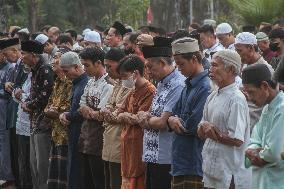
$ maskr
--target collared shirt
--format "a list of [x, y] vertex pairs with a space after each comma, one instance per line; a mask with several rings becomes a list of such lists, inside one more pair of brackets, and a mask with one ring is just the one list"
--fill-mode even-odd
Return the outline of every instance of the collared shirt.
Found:
[[[263, 189], [284, 189], [284, 182], [283, 178], [284, 172], [284, 162], [281, 158], [280, 154], [284, 147], [284, 136], [283, 138], [284, 129], [283, 125], [284, 119], [284, 96], [283, 92], [279, 92], [275, 98], [267, 105], [263, 109], [260, 120], [254, 127], [252, 135], [250, 144], [248, 148], [254, 149], [255, 148], [264, 148], [259, 152], [259, 156], [265, 161], [269, 163], [262, 167], [253, 166], [253, 177], [252, 188]], [[249, 163], [248, 159], [245, 161]]]
[[[42, 57], [41, 57], [39, 62], [38, 62], [34, 68], [32, 68], [31, 88], [29, 97], [25, 100], [27, 104], [27, 108], [28, 108], [33, 111], [31, 113], [30, 111], [31, 124], [32, 128], [37, 128], [42, 120], [44, 116], [43, 112], [48, 102], [48, 100], [52, 92], [54, 81], [54, 74], [51, 68], [51, 66], [43, 62]], [[43, 128], [41, 129], [45, 129], [47, 128]]]
[[[145, 173], [145, 164], [143, 163], [141, 158], [143, 149], [143, 131], [139, 125], [133, 125], [125, 124], [121, 133], [121, 172], [123, 177], [131, 178], [135, 177], [139, 177]], [[136, 115], [139, 111], [148, 111], [151, 105], [153, 98], [155, 94], [155, 88], [153, 84], [147, 81], [144, 85], [138, 88], [133, 89], [129, 94], [124, 103], [120, 111], [123, 112], [128, 112]]]
[[[23, 109], [19, 106], [17, 114], [18, 115], [16, 123], [16, 133], [17, 135], [30, 136], [30, 123], [29, 114], [23, 111]], [[31, 78], [32, 74], [31, 71], [28, 75], [28, 76], [22, 87], [23, 92], [22, 95], [21, 101], [25, 101], [29, 95], [30, 94], [31, 82]]]
[[[64, 112], [67, 112], [70, 108], [70, 101], [72, 84], [71, 80], [65, 77], [61, 78], [57, 77], [54, 84], [53, 89], [52, 95], [50, 96], [48, 104], [45, 109], [47, 110], [47, 109], [51, 107], [55, 108], [58, 112], [60, 114]], [[67, 129], [69, 128], [64, 125], [62, 125], [59, 119], [59, 118], [52, 120], [52, 139], [55, 145], [66, 145], [68, 140], [68, 136]]]
[[[87, 106], [91, 108], [96, 111], [105, 108], [107, 101], [112, 93], [113, 89], [113, 85], [110, 84], [108, 75], [106, 72], [102, 77], [98, 78], [93, 78], [89, 80], [84, 90], [84, 93], [81, 98], [80, 102], [80, 106]], [[104, 128], [101, 121], [95, 120], [84, 120], [81, 130], [78, 146], [79, 146], [79, 151], [86, 154], [90, 154], [94, 155], [101, 156], [103, 144], [103, 136]]]
[[227, 49], [235, 51], [235, 43], [233, 43], [229, 45]]
[[172, 169], [171, 174], [174, 176], [191, 175], [195, 175], [202, 176], [202, 158], [201, 154], [204, 141], [200, 139], [197, 135], [197, 131], [198, 125], [202, 117], [204, 105], [208, 96], [210, 92], [210, 82], [208, 76], [208, 71], [204, 71], [192, 79], [187, 78], [186, 82], [186, 86], [183, 90], [180, 98], [173, 110], [173, 114], [177, 116], [182, 119], [183, 126], [186, 131], [187, 132], [183, 135], [174, 134], [173, 140], [172, 153]]
[[[185, 79], [177, 69], [175, 70], [158, 83], [156, 93], [151, 106], [150, 110], [149, 110], [152, 116], [157, 116], [157, 117], [161, 116], [163, 112], [172, 112], [172, 110], [179, 98], [182, 90], [184, 86], [184, 81]], [[143, 153], [143, 161], [151, 163], [166, 164], [171, 164], [172, 160], [171, 156], [172, 142], [173, 133], [169, 132], [166, 130], [144, 129]]]
[[209, 188], [228, 189], [233, 176], [234, 178], [236, 189], [250, 189], [251, 177], [251, 170], [245, 168], [244, 164], [245, 150], [249, 142], [250, 137], [249, 116], [249, 111], [245, 96], [243, 94], [238, 88], [235, 83], [219, 89], [210, 94], [204, 107], [203, 117], [200, 123], [201, 124], [206, 121], [215, 125], [222, 133], [227, 133], [230, 138], [234, 138], [244, 142], [240, 147], [225, 145], [208, 138], [207, 138], [203, 147], [202, 155], [203, 159], [203, 176], [204, 186]]
[[220, 44], [222, 43], [216, 42], [213, 46], [207, 49], [204, 49], [203, 54], [204, 52], [204, 55], [207, 59], [210, 63], [213, 56], [213, 54], [219, 51], [224, 49], [224, 47]]
[[[121, 132], [123, 128], [123, 124], [114, 123], [110, 123], [105, 121], [104, 124], [105, 129], [103, 137], [104, 139], [102, 156], [103, 160], [111, 162], [120, 163], [121, 163]], [[122, 86], [122, 82], [118, 81], [115, 85], [113, 89], [113, 92], [107, 103], [106, 108], [107, 108], [111, 111], [113, 116], [117, 117], [118, 110], [120, 109], [126, 98], [131, 90]]]

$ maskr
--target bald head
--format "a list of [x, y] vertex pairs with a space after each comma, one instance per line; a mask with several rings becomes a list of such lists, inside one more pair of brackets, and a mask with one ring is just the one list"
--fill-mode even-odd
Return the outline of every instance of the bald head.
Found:
[[56, 43], [56, 41], [60, 34], [60, 29], [57, 27], [53, 27], [49, 28], [48, 32], [48, 36], [52, 43]]

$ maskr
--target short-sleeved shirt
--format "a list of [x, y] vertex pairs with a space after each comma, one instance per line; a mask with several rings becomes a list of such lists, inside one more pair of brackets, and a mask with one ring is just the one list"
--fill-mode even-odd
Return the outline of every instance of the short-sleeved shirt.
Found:
[[[179, 98], [182, 90], [185, 85], [184, 82], [185, 79], [178, 70], [175, 70], [158, 83], [157, 90], [150, 109], [151, 116], [157, 116], [157, 117], [161, 116], [163, 112], [172, 112], [172, 110]], [[143, 161], [150, 163], [167, 164], [171, 164], [171, 150], [173, 133], [168, 132], [166, 129], [164, 130], [146, 129], [144, 130], [143, 153]]]
[[219, 51], [224, 49], [224, 47], [220, 44], [222, 43], [217, 42], [210, 48], [206, 49], [205, 48], [203, 52], [205, 57], [206, 57], [209, 62], [211, 62], [214, 52], [215, 53]]
[[203, 161], [202, 168], [203, 166], [203, 176], [204, 186], [209, 188], [228, 189], [233, 176], [234, 177], [236, 189], [249, 189], [251, 181], [251, 170], [244, 167], [245, 150], [249, 142], [250, 138], [249, 115], [249, 111], [245, 96], [243, 94], [238, 88], [235, 83], [234, 83], [221, 89], [215, 91], [209, 95], [205, 104], [202, 121], [199, 123], [201, 124], [206, 121], [215, 125], [222, 133], [228, 133], [229, 138], [234, 138], [243, 141], [243, 143], [240, 147], [225, 145], [208, 138], [205, 142], [202, 153]]

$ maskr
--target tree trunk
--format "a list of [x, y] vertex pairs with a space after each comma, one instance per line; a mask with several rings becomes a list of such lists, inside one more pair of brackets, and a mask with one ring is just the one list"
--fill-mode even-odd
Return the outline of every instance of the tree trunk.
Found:
[[39, 4], [39, 1], [37, 0], [27, 0], [28, 8], [28, 13], [29, 19], [28, 17], [29, 23], [29, 29], [30, 29], [32, 33], [37, 31], [38, 29], [39, 13], [38, 15], [39, 6], [38, 8]]
[[6, 4], [5, 5], [5, 0], [0, 0], [0, 31], [5, 32], [3, 31], [7, 31], [7, 17], [5, 8]]

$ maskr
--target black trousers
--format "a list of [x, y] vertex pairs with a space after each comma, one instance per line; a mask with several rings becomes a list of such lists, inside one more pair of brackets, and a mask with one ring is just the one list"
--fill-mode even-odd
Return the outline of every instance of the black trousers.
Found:
[[18, 189], [31, 189], [32, 187], [32, 182], [30, 166], [30, 137], [28, 136], [21, 135], [17, 135], [18, 141], [17, 139], [18, 145], [18, 171], [19, 169], [18, 176]]
[[120, 163], [116, 163], [112, 162], [104, 161], [104, 165], [105, 179], [105, 189], [120, 189], [121, 187], [122, 178], [121, 175], [121, 165]]
[[171, 189], [171, 174], [170, 176], [171, 165], [169, 164], [161, 164], [147, 163], [146, 183], [146, 185], [147, 189]]
[[105, 183], [104, 168], [104, 164], [101, 156], [91, 155], [89, 154], [79, 153], [81, 169], [81, 179], [83, 186], [84, 189], [105, 189]]

